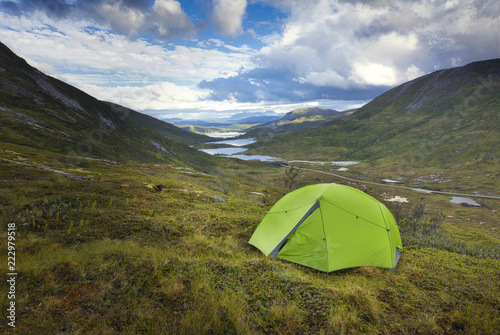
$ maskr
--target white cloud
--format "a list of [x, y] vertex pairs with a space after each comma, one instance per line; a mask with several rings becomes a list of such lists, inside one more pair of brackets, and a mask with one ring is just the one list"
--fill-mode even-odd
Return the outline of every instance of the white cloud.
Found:
[[158, 14], [161, 18], [162, 17], [166, 18], [173, 15], [180, 15], [184, 14], [181, 8], [181, 4], [177, 1], [171, 0], [155, 0], [155, 1], [152, 8], [154, 12]]
[[53, 65], [45, 63], [38, 62], [28, 58], [25, 58], [26, 62], [31, 66], [36, 68], [42, 72], [49, 75], [54, 74], [55, 74], [55, 69]]
[[22, 17], [13, 17], [0, 13], [0, 34], [4, 43], [19, 55], [27, 59], [34, 66], [47, 73], [73, 85], [100, 99], [119, 103], [138, 110], [153, 110], [201, 108], [210, 103], [203, 100], [209, 95], [207, 91], [197, 89], [196, 85], [202, 80], [235, 75], [243, 68], [249, 69], [255, 67], [251, 59], [255, 51], [244, 45], [239, 47], [227, 45], [222, 40], [212, 40], [210, 44], [217, 44], [217, 48], [197, 47], [193, 40], [193, 46], [175, 45], [168, 48], [141, 39], [131, 40], [124, 36], [93, 28], [88, 30], [89, 22], [62, 20], [51, 20], [42, 14], [33, 15], [30, 19]]
[[214, 121], [218, 118], [226, 118], [241, 112], [259, 112], [272, 111], [279, 114], [285, 114], [294, 109], [300, 108], [315, 107], [329, 108], [341, 111], [354, 108], [358, 108], [367, 103], [369, 101], [352, 101], [320, 100], [308, 101], [297, 103], [278, 103], [270, 101], [263, 101], [256, 103], [248, 103], [227, 101], [201, 101], [193, 103], [190, 108], [188, 107], [182, 110], [173, 108], [170, 110], [155, 110], [157, 111], [148, 110], [148, 114], [152, 115], [160, 119], [169, 118], [197, 119]]
[[181, 37], [192, 36], [196, 30], [194, 24], [188, 17], [181, 7], [180, 2], [175, 0], [94, 0], [90, 1], [84, 0], [57, 1], [52, 0], [24, 0], [20, 1], [2, 1], [2, 8], [17, 17], [23, 16], [28, 17], [42, 13], [56, 20], [67, 20], [91, 22], [95, 25], [108, 28], [116, 33], [126, 35], [130, 38], [136, 38], [143, 34], [150, 34], [159, 39], [168, 39], [174, 37]]
[[331, 69], [326, 70], [321, 72], [312, 72], [308, 73], [304, 81], [312, 84], [316, 86], [332, 86], [347, 89], [349, 84], [346, 78], [340, 75], [335, 71]]
[[412, 64], [412, 65], [408, 67], [405, 73], [405, 77], [404, 79], [405, 81], [409, 81], [417, 78], [424, 75], [425, 73], [417, 67], [416, 66]]
[[191, 35], [194, 34], [194, 26], [181, 7], [181, 5], [178, 1], [172, 0], [155, 0], [152, 10], [155, 14], [153, 24], [156, 28], [157, 36], [161, 38], [166, 38], [177, 35], [180, 31], [187, 35]]
[[235, 35], [241, 32], [241, 26], [243, 18], [247, 4], [247, 0], [214, 0], [214, 6], [212, 14], [212, 18], [214, 22], [219, 29], [223, 34], [231, 35]]
[[274, 68], [286, 68], [294, 72], [297, 76], [314, 85], [321, 86], [332, 86], [340, 88], [346, 88], [357, 83], [347, 81], [353, 74], [353, 62], [368, 62], [363, 57], [371, 58], [372, 54], [364, 51], [368, 47], [372, 47], [372, 51], [380, 53], [375, 57], [385, 59], [388, 53], [387, 46], [390, 42], [383, 36], [375, 41], [361, 36], [356, 36], [364, 29], [366, 25], [377, 19], [385, 22], [386, 9], [377, 10], [363, 5], [341, 4], [325, 1], [319, 1], [313, 6], [308, 6], [304, 4], [294, 3], [290, 6], [292, 12], [284, 27], [281, 38], [262, 48], [257, 58], [259, 65]]
[[461, 59], [463, 64], [477, 60], [498, 57], [500, 50], [498, 10], [496, 17], [484, 9], [500, 8], [500, 3], [495, 0], [488, 0], [471, 3], [465, 0], [439, 0], [435, 1], [419, 0], [406, 3], [390, 1], [369, 2], [360, 0], [348, 1], [318, 0], [308, 2], [296, 0], [261, 0], [289, 13], [279, 38], [275, 35], [259, 53], [256, 59], [260, 66], [276, 69], [286, 69], [294, 73], [299, 80], [318, 86], [330, 86], [340, 88], [350, 88], [367, 85], [384, 85], [393, 86], [439, 68], [460, 65], [456, 60]]
[[[213, 7], [204, 18], [198, 13], [187, 15], [178, 0], [96, 0], [90, 1], [76, 0], [68, 2], [59, 13], [42, 13], [44, 1], [32, 1], [33, 9], [24, 9], [29, 16], [0, 14], [0, 34], [2, 41], [37, 67], [80, 88], [84, 88], [107, 100], [113, 99], [138, 109], [169, 110], [184, 108], [191, 110], [228, 112], [240, 109], [267, 108], [277, 101], [294, 101], [298, 99], [343, 98], [364, 99], [381, 92], [387, 86], [393, 86], [437, 69], [466, 64], [472, 61], [499, 57], [500, 51], [499, 0], [414, 0], [410, 1], [368, 0], [202, 0]], [[197, 40], [173, 40], [169, 44], [158, 42], [173, 37], [190, 37], [208, 24], [215, 24], [221, 33], [237, 38], [248, 38], [253, 29], [244, 24], [248, 1], [251, 7], [256, 1], [281, 10], [278, 21], [272, 22], [280, 30], [258, 37], [265, 46], [258, 52], [242, 42], [228, 43], [226, 38], [219, 36]], [[205, 79], [205, 88], [212, 90], [211, 98], [229, 101], [207, 101], [206, 91], [198, 89], [196, 85]], [[14, 1], [20, 7], [28, 1]], [[244, 27], [250, 33], [240, 35]], [[149, 40], [142, 39], [145, 33]]]
[[[39, 64], [50, 64], [57, 69], [59, 75], [79, 79], [71, 84], [93, 84], [84, 80], [85, 73], [89, 75], [89, 79], [94, 80], [97, 75], [102, 75], [104, 80], [125, 80], [122, 84], [144, 84], [160, 80], [191, 85], [195, 85], [204, 79], [211, 79], [215, 77], [225, 77], [236, 74], [241, 68], [251, 68], [255, 66], [251, 59], [254, 51], [245, 46], [239, 47], [227, 46], [219, 41], [224, 50], [178, 45], [168, 49], [141, 39], [131, 40], [123, 36], [110, 33], [103, 30], [87, 30], [88, 23], [68, 21], [52, 21], [45, 17], [32, 16], [30, 20], [21, 18], [14, 18], [0, 13], [0, 18], [4, 24], [0, 25], [1, 40], [19, 54]], [[129, 78], [134, 82], [126, 82]]]
[[374, 38], [364, 43], [362, 47], [362, 52], [357, 52], [356, 58], [360, 60], [382, 62], [386, 64], [394, 64], [399, 63], [403, 60], [411, 59], [414, 55], [420, 51], [419, 41], [417, 35], [413, 33], [403, 35], [396, 32], [392, 32], [378, 36], [378, 38]]
[[140, 87], [125, 86], [109, 87], [105, 87], [93, 85], [83, 85], [81, 88], [89, 94], [99, 99], [114, 102], [136, 110], [154, 110], [177, 109], [187, 109], [192, 108], [192, 104], [202, 101], [207, 96], [206, 92], [197, 91], [185, 86], [179, 86], [169, 82], [164, 82]]
[[382, 64], [376, 63], [355, 63], [353, 66], [352, 80], [362, 85], [385, 86], [392, 86], [397, 84], [399, 78], [394, 68]]
[[143, 24], [145, 19], [145, 15], [138, 9], [125, 6], [120, 2], [110, 3], [106, 2], [102, 2], [96, 6], [96, 13], [100, 16], [107, 19], [109, 23], [117, 32], [134, 35], [137, 35], [139, 29]]
[[455, 67], [458, 66], [462, 65], [462, 61], [461, 58], [452, 58], [451, 61], [451, 65]]

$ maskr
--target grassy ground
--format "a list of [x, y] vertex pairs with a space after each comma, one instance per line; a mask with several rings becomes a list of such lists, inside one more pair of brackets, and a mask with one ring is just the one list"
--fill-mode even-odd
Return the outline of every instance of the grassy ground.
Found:
[[[410, 197], [411, 205], [393, 209], [399, 220], [405, 249], [395, 271], [368, 267], [344, 270], [328, 274], [283, 261], [266, 258], [247, 242], [260, 220], [283, 192], [279, 181], [285, 170], [274, 165], [220, 160], [218, 170], [203, 174], [169, 165], [130, 163], [120, 165], [90, 160], [82, 167], [71, 166], [42, 152], [18, 152], [2, 151], [0, 166], [0, 205], [2, 209], [0, 262], [7, 264], [7, 224], [16, 223], [16, 328], [7, 328], [10, 334], [262, 334], [498, 334], [500, 327], [500, 261], [498, 257], [499, 237], [492, 228], [499, 227], [494, 212], [499, 202], [485, 201], [486, 207], [471, 208], [450, 204], [446, 199], [433, 196], [432, 201], [419, 195], [351, 184], [380, 199], [396, 194]], [[332, 180], [317, 174], [303, 172], [298, 175], [294, 187]], [[464, 220], [467, 216], [491, 219], [480, 228]], [[43, 169], [35, 164], [43, 164], [84, 178], [79, 179]], [[10, 300], [2, 293], [0, 301], [4, 309]], [[7, 281], [1, 280], [2, 292], [8, 292]], [[489, 248], [487, 253], [481, 251], [484, 244]], [[0, 327], [7, 329], [5, 318]]]

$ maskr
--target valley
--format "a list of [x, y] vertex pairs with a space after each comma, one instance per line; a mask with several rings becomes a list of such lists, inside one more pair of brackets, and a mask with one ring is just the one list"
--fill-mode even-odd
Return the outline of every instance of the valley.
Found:
[[[16, 327], [7, 329], [9, 334], [278, 334], [497, 334], [500, 323], [500, 251], [498, 173], [499, 162], [498, 111], [500, 104], [500, 60], [492, 60], [432, 73], [391, 89], [359, 109], [319, 123], [314, 111], [296, 125], [277, 129], [278, 120], [255, 122], [247, 135], [219, 140], [191, 132], [115, 104], [101, 101], [35, 69], [2, 45], [0, 54], [0, 153], [1, 263], [8, 264], [8, 227], [15, 226], [16, 274], [15, 301], [2, 293], [0, 304], [5, 307], [16, 301]], [[394, 270], [371, 267], [353, 268], [327, 273], [266, 256], [247, 242], [264, 216], [281, 197], [293, 190], [311, 184], [334, 182], [352, 186], [385, 203], [399, 224], [403, 245], [402, 257]], [[248, 149], [227, 157], [205, 153], [233, 145], [232, 149]], [[236, 159], [243, 154], [277, 157], [277, 161]], [[218, 127], [209, 132], [245, 132], [239, 127]], [[463, 197], [473, 200], [479, 207], [467, 202], [452, 197]], [[7, 281], [2, 279], [2, 292], [10, 290]]]

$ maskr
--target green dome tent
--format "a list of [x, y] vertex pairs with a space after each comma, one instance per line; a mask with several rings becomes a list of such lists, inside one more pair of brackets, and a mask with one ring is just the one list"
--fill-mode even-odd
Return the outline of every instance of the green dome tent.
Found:
[[354, 267], [369, 266], [395, 268], [400, 255], [402, 244], [398, 227], [393, 216], [384, 204], [363, 192], [348, 186], [332, 183], [311, 185], [296, 190], [286, 195], [273, 206], [256, 229], [249, 242], [260, 250], [267, 256], [286, 260], [307, 266], [325, 272]]

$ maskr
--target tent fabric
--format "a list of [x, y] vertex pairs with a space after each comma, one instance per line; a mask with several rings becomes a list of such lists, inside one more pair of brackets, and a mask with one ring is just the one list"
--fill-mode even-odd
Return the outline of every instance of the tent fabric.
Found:
[[298, 227], [313, 213], [314, 213], [317, 208], [319, 208], [319, 203], [317, 200], [314, 204], [304, 216], [297, 224], [288, 234], [273, 250], [269, 255], [271, 257], [275, 258], [280, 251], [283, 246], [287, 241], [290, 235], [293, 234]]
[[394, 268], [399, 258], [400, 253], [397, 249], [403, 249], [398, 227], [392, 215], [385, 205], [363, 192], [351, 187], [339, 184], [332, 183], [311, 185], [294, 191], [286, 195], [273, 206], [256, 229], [249, 242], [268, 256], [294, 262], [326, 272], [352, 267], [367, 266]]

